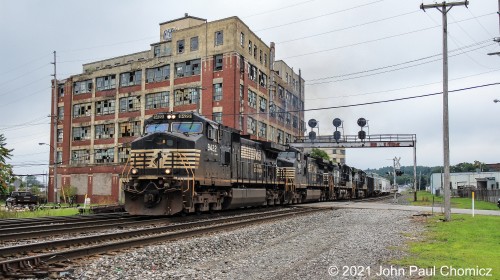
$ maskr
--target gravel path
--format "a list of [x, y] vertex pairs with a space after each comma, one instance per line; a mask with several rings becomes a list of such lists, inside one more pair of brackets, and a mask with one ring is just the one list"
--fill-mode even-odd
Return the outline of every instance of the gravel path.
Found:
[[[91, 260], [83, 266], [76, 268], [73, 277], [77, 279], [304, 279], [341, 279], [329, 275], [329, 267], [336, 266], [342, 275], [342, 266], [370, 266], [372, 271], [372, 280], [380, 265], [389, 266], [388, 260], [399, 258], [405, 254], [400, 250], [408, 237], [420, 233], [423, 229], [422, 225], [411, 220], [412, 212], [402, 211], [355, 209], [341, 209], [327, 211], [266, 224], [257, 225], [232, 231], [145, 247], [113, 256], [105, 256]], [[358, 279], [361, 277], [349, 277], [348, 279]]]

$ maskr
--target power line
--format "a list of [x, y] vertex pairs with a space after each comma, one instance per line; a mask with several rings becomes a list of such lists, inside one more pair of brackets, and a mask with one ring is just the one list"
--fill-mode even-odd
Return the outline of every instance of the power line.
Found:
[[298, 23], [312, 20], [340, 13], [348, 11], [367, 6], [378, 3], [383, 1], [385, 0], [379, 0], [375, 1], [363, 4], [348, 8], [336, 11], [329, 13], [316, 16], [304, 19], [286, 23], [257, 30], [254, 32], [258, 32], [272, 29], [280, 27], [289, 26], [289, 25]]
[[[386, 93], [403, 90], [425, 86], [441, 83], [443, 81], [439, 81], [435, 82], [416, 85], [405, 87], [393, 89], [378, 91], [369, 92], [356, 94], [339, 96], [320, 97], [316, 98], [307, 98], [304, 100], [317, 100], [328, 99], [345, 98], [375, 94]], [[472, 75], [458, 77], [453, 79], [449, 79], [452, 81], [456, 80], [460, 80], [466, 78], [482, 75], [487, 74], [494, 72], [500, 71], [500, 69], [496, 69], [489, 71], [480, 73]]]
[[316, 1], [314, 0], [309, 0], [307, 1], [306, 1], [294, 4], [280, 8], [266, 11], [255, 14], [250, 15], [242, 17], [243, 18], [248, 18], [256, 16], [260, 16], [261, 15], [270, 13], [286, 9], [293, 7], [294, 7], [305, 4]]
[[[359, 76], [342, 79], [331, 81], [320, 82], [314, 83], [305, 83], [309, 86], [314, 85], [326, 84], [329, 83], [338, 82], [356, 79], [373, 76], [388, 73], [397, 71], [414, 67], [434, 62], [438, 61], [442, 61], [441, 60], [440, 58], [436, 58], [436, 59], [415, 64], [388, 70], [370, 74], [362, 75]], [[467, 52], [469, 52], [484, 48], [495, 44], [493, 43], [489, 43], [491, 44], [487, 45], [475, 48], [476, 49], [467, 50]], [[450, 57], [454, 57], [466, 53], [465, 51], [462, 51], [462, 53], [454, 54], [455, 55], [450, 55]], [[395, 67], [393, 66], [389, 66], [387, 67], [383, 67], [383, 69], [385, 69]], [[371, 72], [376, 70], [367, 70], [367, 72]], [[323, 79], [327, 79], [329, 78], [325, 78]]]
[[[319, 33], [298, 38], [291, 39], [275, 43], [278, 44], [282, 44], [286, 43], [300, 40], [319, 36], [327, 34], [333, 33], [350, 29], [366, 25], [379, 22], [398, 17], [414, 13], [416, 13], [419, 11], [415, 11], [411, 12], [405, 13], [402, 14], [369, 22], [361, 24], [349, 26], [347, 27], [336, 29], [325, 32]], [[399, 34], [399, 36], [401, 36], [432, 29], [440, 27], [440, 25], [436, 25], [434, 26], [425, 28]], [[473, 18], [468, 18], [450, 23], [450, 24], [454, 24], [471, 20], [475, 19]], [[479, 16], [482, 17], [487, 16], [495, 14], [496, 13], [489, 13]]]

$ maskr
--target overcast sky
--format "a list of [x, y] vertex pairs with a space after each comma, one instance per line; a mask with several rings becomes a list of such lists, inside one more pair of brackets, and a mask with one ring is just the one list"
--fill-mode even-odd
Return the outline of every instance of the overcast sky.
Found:
[[[49, 143], [50, 85], [53, 51], [57, 51], [57, 78], [62, 79], [83, 72], [81, 64], [150, 49], [150, 44], [159, 41], [159, 23], [181, 17], [186, 13], [211, 21], [237, 15], [266, 43], [276, 42], [276, 59], [282, 59], [297, 71], [301, 69], [306, 85], [305, 109], [351, 105], [360, 106], [306, 112], [306, 119], [314, 118], [318, 120], [321, 135], [331, 134], [333, 130], [332, 120], [337, 117], [344, 120], [344, 134], [358, 134], [357, 118], [364, 117], [369, 121], [369, 134], [417, 134], [417, 165], [434, 166], [443, 165], [442, 122], [442, 95], [364, 106], [360, 104], [442, 92], [442, 15], [437, 9], [420, 10], [421, 0], [368, 0], [334, 1], [327, 0], [217, 1], [88, 0], [84, 1], [55, 0], [51, 1], [0, 0], [0, 33], [1, 37], [0, 68], [0, 132], [6, 136], [8, 147], [14, 149], [12, 163], [16, 174], [46, 173], [48, 169], [49, 146], [38, 146], [39, 141]], [[469, 7], [460, 6], [452, 8], [448, 14], [449, 32], [449, 90], [455, 90], [500, 83], [500, 57], [486, 54], [500, 51], [499, 44], [493, 42], [493, 37], [499, 37], [498, 0], [470, 0]], [[500, 98], [500, 85], [492, 85], [450, 93], [450, 164], [477, 160], [487, 163], [500, 163], [500, 104], [492, 101]], [[392, 165], [392, 157], [401, 157], [401, 165], [413, 165], [413, 152], [411, 148], [390, 149], [347, 149], [347, 164], [364, 169]]]

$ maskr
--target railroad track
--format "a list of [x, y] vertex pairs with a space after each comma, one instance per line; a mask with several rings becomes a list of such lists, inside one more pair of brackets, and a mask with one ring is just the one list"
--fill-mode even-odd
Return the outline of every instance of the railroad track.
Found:
[[36, 277], [42, 275], [48, 275], [50, 271], [59, 269], [50, 264], [59, 264], [70, 260], [104, 253], [112, 251], [116, 251], [144, 245], [190, 237], [264, 222], [325, 210], [326, 209], [300, 208], [290, 208], [285, 210], [264, 212], [245, 215], [191, 222], [173, 225], [160, 225], [156, 227], [144, 229], [137, 229], [128, 231], [61, 240], [42, 242], [24, 245], [0, 248], [0, 272], [6, 277]]
[[30, 239], [34, 239], [64, 234], [91, 232], [92, 231], [110, 229], [108, 228], [124, 227], [139, 226], [153, 223], [166, 222], [165, 218], [151, 217], [145, 217], [123, 216], [107, 217], [99, 217], [84, 219], [69, 219], [62, 221], [53, 221], [26, 223], [22, 223], [21, 225], [12, 225], [9, 227], [2, 227], [0, 230], [0, 242], [12, 240]]
[[103, 220], [115, 219], [121, 217], [125, 217], [129, 214], [121, 213], [114, 213], [112, 214], [96, 214], [88, 215], [66, 216], [45, 217], [35, 218], [3, 219], [0, 220], [0, 228], [3, 228], [15, 226], [28, 226], [44, 224], [55, 223], [71, 223], [77, 221], [94, 220], [98, 219]]

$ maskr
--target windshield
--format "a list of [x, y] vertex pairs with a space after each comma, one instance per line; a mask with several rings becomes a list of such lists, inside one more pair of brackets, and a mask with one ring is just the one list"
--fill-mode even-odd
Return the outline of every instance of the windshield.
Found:
[[145, 134], [148, 135], [157, 132], [167, 132], [168, 130], [168, 123], [159, 123], [157, 124], [149, 124], [145, 126]]
[[295, 159], [296, 155], [295, 152], [280, 152], [278, 156], [278, 158], [282, 158]]
[[187, 133], [202, 133], [203, 129], [202, 123], [200, 122], [176, 122], [172, 123], [172, 132]]

